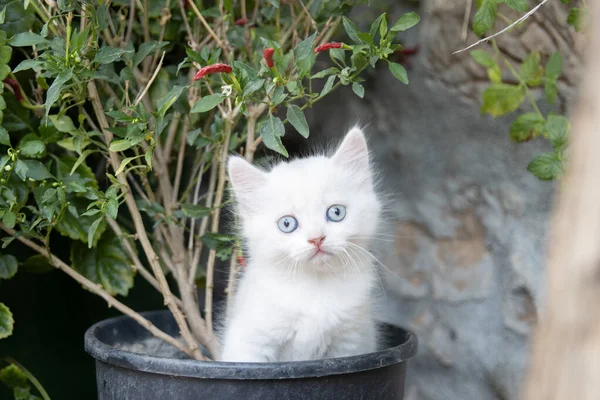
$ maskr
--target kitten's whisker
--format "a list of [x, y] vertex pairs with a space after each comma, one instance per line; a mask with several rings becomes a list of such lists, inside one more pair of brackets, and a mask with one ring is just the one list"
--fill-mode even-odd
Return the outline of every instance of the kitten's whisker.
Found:
[[400, 278], [400, 277], [386, 266], [378, 259], [372, 254], [367, 250], [362, 247], [355, 244], [351, 242], [347, 242], [351, 245], [356, 247], [355, 248], [361, 251], [367, 255], [374, 261], [393, 275], [398, 278]]
[[[375, 275], [375, 276], [380, 287], [381, 292], [382, 291], [384, 295], [384, 298], [387, 302], [387, 292], [384, 284], [381, 277], [378, 272], [376, 268], [374, 271]], [[351, 248], [350, 248], [347, 250], [355, 250]]]

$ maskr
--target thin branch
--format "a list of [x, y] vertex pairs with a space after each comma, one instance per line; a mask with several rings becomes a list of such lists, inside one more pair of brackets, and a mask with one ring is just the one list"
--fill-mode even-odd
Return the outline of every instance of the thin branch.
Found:
[[173, 117], [168, 132], [163, 151], [163, 159], [169, 164], [174, 141], [178, 131], [180, 116], [182, 115], [178, 112], [174, 112]]
[[465, 15], [464, 16], [462, 29], [461, 38], [464, 41], [466, 41], [468, 32], [468, 25], [471, 13], [472, 4], [472, 0], [467, 0], [466, 3]]
[[484, 38], [472, 44], [467, 47], [460, 50], [455, 51], [451, 54], [457, 54], [470, 49], [476, 46], [500, 35], [507, 31], [516, 25], [522, 22], [533, 14], [544, 4], [549, 0], [542, 0], [538, 5], [511, 24], [505, 28], [498, 32], [490, 36]]
[[[208, 208], [212, 208], [215, 189], [217, 180], [218, 162], [217, 157], [213, 157], [213, 161], [210, 170], [209, 184], [205, 205]], [[191, 267], [190, 274], [188, 278], [190, 283], [194, 281], [200, 261], [200, 257], [202, 252], [203, 244], [201, 240], [198, 240], [191, 263]], [[208, 225], [209, 217], [207, 216], [202, 219], [199, 230], [198, 237], [201, 238], [206, 232]]]
[[199, 50], [198, 49], [198, 45], [196, 41], [192, 32], [192, 29], [189, 23], [189, 21], [187, 17], [187, 13], [186, 13], [184, 0], [180, 0], [178, 1], [179, 5], [179, 8], [181, 13], [185, 28], [187, 32], [189, 41], [191, 42], [190, 47], [195, 51]]
[[[211, 230], [212, 233], [218, 233], [221, 207], [227, 177], [226, 170], [226, 163], [229, 150], [229, 144], [232, 128], [232, 122], [228, 118], [225, 122], [225, 137], [222, 152], [219, 158], [219, 178], [215, 198], [214, 209], [212, 217]], [[212, 313], [213, 293], [214, 267], [216, 259], [216, 249], [210, 249], [206, 274], [205, 319], [208, 330], [212, 332]]]
[[[202, 162], [198, 171], [198, 178], [194, 190], [192, 202], [193, 205], [197, 205], [199, 200], [199, 193], [203, 178], [205, 162], [203, 160]], [[190, 229], [190, 234], [188, 240], [188, 258], [190, 261], [193, 259], [193, 255], [195, 226], [196, 218], [191, 218]], [[202, 161], [204, 158], [205, 152], [202, 156]], [[191, 278], [195, 279], [195, 275]]]
[[[134, 263], [134, 269], [140, 273], [144, 279], [153, 286], [156, 290], [160, 292], [160, 286], [158, 282], [150, 272], [144, 267], [136, 253], [130, 243], [125, 236], [117, 222], [111, 218], [107, 218], [107, 222], [118, 237], [123, 239], [122, 242], [125, 248], [125, 249], [132, 259]], [[181, 300], [174, 296], [175, 301], [180, 308], [184, 305]]]
[[[148, 330], [155, 336], [170, 344], [191, 357], [199, 359], [206, 359], [202, 354], [198, 354], [190, 349], [174, 338], [158, 328], [148, 320], [135, 311], [119, 301], [111, 295], [100, 285], [91, 281], [69, 266], [56, 256], [48, 253], [46, 248], [22, 236], [18, 236], [17, 240], [44, 256], [48, 256], [52, 265], [64, 272], [75, 280], [91, 292], [102, 298], [111, 306], [133, 319]], [[10, 235], [15, 235], [16, 232], [0, 223], [0, 228]]]
[[177, 162], [175, 178], [173, 186], [171, 205], [177, 203], [179, 190], [183, 168], [183, 165], [185, 157], [185, 152], [187, 136], [189, 129], [190, 123], [189, 116], [186, 116], [184, 120], [183, 130], [180, 137], [180, 145], [178, 157]]
[[[184, 317], [174, 300], [174, 297], [169, 287], [158, 258], [153, 248], [146, 231], [141, 215], [124, 174], [119, 174], [117, 178], [122, 186], [125, 194], [125, 201], [135, 226], [136, 232], [155, 276], [159, 284], [165, 303], [173, 315], [180, 329], [183, 336], [195, 358], [202, 359], [202, 355], [198, 348], [198, 345], [191, 333]], [[98, 93], [97, 88], [93, 80], [88, 83], [88, 93], [98, 120], [106, 141], [108, 144], [112, 139], [112, 135], [108, 130], [109, 126]], [[111, 165], [114, 170], [118, 170], [120, 163], [118, 153], [110, 151], [109, 154]], [[205, 336], [198, 337], [205, 343], [210, 343], [214, 341], [209, 331]]]
[[189, 1], [188, 5], [189, 4], [196, 15], [202, 24], [209, 34], [215, 41], [219, 47], [223, 50], [223, 55], [226, 60], [228, 60], [229, 54], [227, 45], [224, 43], [214, 31], [200, 12], [196, 5], [194, 1]]
[[162, 66], [162, 63], [166, 53], [164, 50], [163, 52], [157, 68], [156, 69], [148, 82], [141, 93], [139, 94], [134, 102], [134, 104], [136, 107], [139, 102], [145, 95], [156, 78]]
[[135, 0], [131, 0], [130, 2], [129, 13], [129, 21], [127, 31], [124, 42], [125, 45], [128, 44], [131, 38], [132, 30], [134, 25], [135, 13], [136, 8], [135, 5]]

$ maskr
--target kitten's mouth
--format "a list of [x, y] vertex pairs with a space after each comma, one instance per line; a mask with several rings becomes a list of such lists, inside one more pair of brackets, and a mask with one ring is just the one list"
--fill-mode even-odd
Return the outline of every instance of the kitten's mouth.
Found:
[[323, 250], [323, 249], [320, 248], [315, 251], [315, 253], [308, 259], [311, 260], [318, 259], [326, 257], [328, 257], [331, 255], [330, 253]]

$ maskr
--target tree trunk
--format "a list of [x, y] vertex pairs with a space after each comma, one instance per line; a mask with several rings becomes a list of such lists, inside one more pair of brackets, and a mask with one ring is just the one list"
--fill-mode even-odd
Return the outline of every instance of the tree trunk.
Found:
[[600, 0], [590, 0], [589, 20], [592, 24], [586, 64], [583, 74], [578, 105], [574, 115], [569, 158], [566, 175], [561, 183], [551, 233], [543, 314], [534, 337], [533, 350], [525, 393], [525, 400], [600, 400], [600, 277], [600, 75], [597, 69], [600, 63]]

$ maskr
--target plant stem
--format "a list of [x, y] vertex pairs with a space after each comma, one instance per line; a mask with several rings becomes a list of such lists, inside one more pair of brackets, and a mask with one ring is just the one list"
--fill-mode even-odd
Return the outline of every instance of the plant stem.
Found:
[[166, 53], [167, 52], [163, 51], [162, 54], [161, 58], [157, 67], [152, 76], [140, 94], [139, 93], [134, 103], [134, 104], [136, 107], [139, 102], [145, 95], [156, 78], [161, 69], [163, 60]]
[[[219, 227], [219, 221], [222, 201], [227, 178], [226, 171], [226, 162], [229, 151], [229, 143], [232, 130], [232, 122], [229, 118], [225, 120], [224, 134], [225, 136], [222, 148], [222, 152], [219, 159], [219, 178], [215, 198], [214, 209], [212, 217], [211, 232], [218, 233]], [[212, 310], [214, 281], [214, 267], [216, 259], [216, 249], [211, 249], [209, 253], [209, 257], [207, 265], [206, 278], [205, 314], [207, 329], [212, 333]]]
[[[195, 358], [200, 359], [205, 358], [198, 349], [198, 345], [191, 333], [184, 317], [174, 300], [174, 297], [169, 287], [158, 258], [153, 248], [146, 231], [143, 220], [132, 194], [126, 178], [124, 174], [119, 174], [117, 178], [122, 186], [125, 193], [125, 201], [134, 223], [138, 237], [157, 280], [164, 298], [164, 302], [172, 313], [181, 331], [183, 337], [189, 346], [189, 350]], [[109, 126], [94, 81], [88, 82], [88, 93], [107, 144], [112, 140], [112, 135], [108, 130]], [[118, 154], [114, 152], [109, 152], [110, 162], [112, 167], [115, 171], [119, 168], [120, 162]], [[212, 335], [209, 331], [205, 335], [198, 338], [205, 343], [213, 342]]]
[[[156, 290], [160, 292], [160, 286], [158, 282], [150, 272], [144, 267], [136, 253], [130, 243], [125, 236], [117, 222], [110, 218], [107, 218], [107, 222], [115, 233], [122, 241], [123, 245], [134, 263], [134, 269], [140, 273], [144, 279], [150, 283]], [[174, 296], [175, 301], [179, 307], [184, 306], [180, 299]]]
[[202, 24], [209, 34], [215, 41], [220, 48], [221, 48], [223, 52], [223, 56], [228, 63], [229, 59], [229, 53], [227, 45], [223, 42], [210, 26], [206, 20], [202, 15], [193, 0], [190, 0], [188, 4], [189, 4], [196, 15]]
[[[22, 236], [18, 236], [17, 240], [44, 256], [48, 256], [51, 264], [58, 269], [66, 273], [93, 293], [104, 299], [108, 304], [133, 319], [148, 330], [155, 336], [163, 340], [192, 357], [197, 358], [193, 351], [174, 338], [158, 328], [148, 320], [133, 310], [116, 299], [104, 290], [102, 286], [91, 281], [69, 266], [53, 254], [48, 254], [47, 249]], [[11, 235], [15, 235], [16, 231], [7, 227], [0, 223], [0, 228]], [[199, 359], [206, 359], [200, 353]]]
[[15, 360], [9, 357], [6, 357], [5, 360], [10, 363], [16, 365], [23, 373], [31, 383], [32, 383], [44, 400], [51, 400], [50, 397], [44, 388], [34, 375], [27, 370], [23, 365], [19, 363]]
[[[213, 160], [210, 169], [209, 185], [207, 191], [207, 195], [205, 205], [208, 208], [212, 208], [217, 179], [218, 163], [218, 159], [213, 154]], [[193, 257], [191, 263], [191, 268], [189, 278], [190, 283], [194, 281], [195, 279], [200, 260], [201, 252], [202, 254], [203, 244], [200, 239], [196, 243]], [[202, 219], [199, 230], [198, 237], [201, 238], [206, 232], [208, 225], [209, 217], [207, 216]]]

